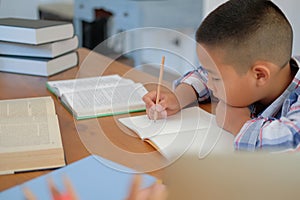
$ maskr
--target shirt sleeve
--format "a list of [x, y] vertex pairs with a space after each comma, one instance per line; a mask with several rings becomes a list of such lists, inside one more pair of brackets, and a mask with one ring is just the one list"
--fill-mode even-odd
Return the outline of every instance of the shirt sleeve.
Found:
[[185, 74], [185, 75], [174, 81], [173, 86], [174, 90], [179, 84], [184, 83], [192, 86], [197, 93], [198, 99], [199, 102], [204, 101], [210, 98], [210, 92], [208, 88], [207, 89], [207, 84], [208, 76], [207, 72], [204, 68], [200, 66], [195, 70], [189, 72]]
[[299, 149], [300, 143], [300, 100], [299, 95], [296, 99], [296, 102], [289, 106], [287, 113], [283, 116], [278, 119], [276, 118], [269, 118], [259, 117], [248, 121], [244, 125], [239, 133], [236, 137], [234, 143], [236, 150], [241, 150], [254, 151], [258, 149], [267, 150], [277, 151], [288, 150], [295, 150]]

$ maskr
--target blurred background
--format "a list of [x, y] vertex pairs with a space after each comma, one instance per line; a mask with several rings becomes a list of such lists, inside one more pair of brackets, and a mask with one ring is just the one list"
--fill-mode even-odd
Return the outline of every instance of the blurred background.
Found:
[[[34, 19], [41, 19], [60, 20], [72, 22], [79, 39], [79, 46], [89, 48], [111, 57], [116, 58], [120, 61], [154, 75], [158, 75], [158, 68], [162, 55], [166, 55], [166, 68], [165, 79], [169, 80], [173, 80], [195, 67], [199, 64], [196, 56], [194, 38], [194, 33], [203, 18], [212, 10], [226, 0], [114, 0], [5, 0], [0, 0], [0, 17], [18, 17]], [[300, 55], [300, 22], [298, 14], [298, 10], [300, 7], [300, 0], [273, 0], [284, 12], [289, 19], [294, 29], [294, 46], [293, 51], [294, 55]], [[149, 29], [126, 32], [126, 31], [143, 27], [160, 27], [160, 29], [153, 28]], [[98, 45], [108, 38], [112, 39], [104, 45]], [[119, 33], [128, 33], [112, 38], [111, 37]]]

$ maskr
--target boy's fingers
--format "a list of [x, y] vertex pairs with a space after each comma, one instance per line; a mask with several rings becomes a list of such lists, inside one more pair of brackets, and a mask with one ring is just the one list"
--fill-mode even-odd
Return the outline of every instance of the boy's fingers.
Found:
[[165, 185], [159, 183], [155, 183], [152, 187], [151, 190], [151, 194], [148, 199], [149, 200], [166, 200], [168, 195], [167, 190]]
[[66, 189], [66, 195], [67, 193], [70, 197], [70, 199], [75, 200], [77, 200], [78, 199], [74, 189], [69, 178], [67, 176], [63, 176], [63, 179], [64, 185]]
[[55, 199], [59, 198], [60, 194], [60, 193], [57, 189], [55, 185], [53, 180], [50, 178], [49, 178], [47, 182], [48, 182], [48, 186], [50, 190], [51, 196], [52, 194], [53, 199]]
[[156, 91], [152, 91], [144, 95], [142, 99], [143, 99], [143, 100], [146, 104], [150, 104], [153, 103], [154, 105], [156, 98]]
[[165, 99], [164, 99], [160, 101], [159, 104], [161, 107], [162, 108], [164, 109], [162, 110], [166, 110], [167, 106], [167, 103]]
[[160, 104], [155, 104], [157, 105], [154, 105], [152, 109], [156, 110], [157, 112], [161, 112], [165, 110]]
[[138, 200], [166, 200], [168, 195], [167, 192], [165, 185], [159, 183], [155, 183], [149, 187], [143, 189], [139, 191], [138, 198]]
[[149, 118], [149, 119], [153, 120], [155, 116], [155, 112], [157, 112], [157, 119], [163, 119], [167, 118], [167, 113], [165, 109], [159, 104], [155, 105], [154, 105], [151, 107], [150, 108], [147, 113]]
[[143, 101], [144, 101], [146, 105], [150, 107], [155, 104], [155, 100], [149, 99], [151, 98], [143, 97]]

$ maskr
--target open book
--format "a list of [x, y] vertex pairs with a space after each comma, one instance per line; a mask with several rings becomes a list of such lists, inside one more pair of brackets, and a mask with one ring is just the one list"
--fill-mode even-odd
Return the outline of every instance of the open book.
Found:
[[40, 97], [36, 98], [31, 98], [7, 100], [0, 100], [0, 174], [4, 174], [31, 170], [60, 167], [65, 165], [64, 154], [58, 121], [55, 111], [54, 103], [51, 97]]
[[145, 104], [142, 100], [142, 97], [148, 92], [141, 83], [136, 83], [129, 79], [122, 78], [118, 75], [107, 75], [109, 76], [104, 76], [84, 78], [55, 81], [48, 81], [46, 85], [49, 90], [57, 96], [59, 97], [63, 105], [71, 112], [72, 112], [76, 119], [82, 119], [106, 116], [140, 111], [145, 110]]
[[5, 41], [30, 44], [38, 45], [50, 42], [62, 40], [73, 37], [74, 33], [74, 29], [73, 24], [69, 22], [48, 20], [44, 20], [40, 19], [41, 20], [18, 18], [0, 18], [0, 40]]
[[216, 125], [215, 116], [207, 112], [197, 106], [186, 108], [176, 114], [170, 116], [165, 119], [156, 120], [155, 122], [151, 120], [145, 115], [123, 118], [119, 118], [119, 121], [124, 125], [135, 132], [141, 139], [149, 143], [167, 159], [172, 159], [181, 155], [187, 151], [194, 151], [191, 153], [197, 152], [201, 156], [208, 153], [219, 143], [217, 149], [222, 151], [226, 149], [231, 151], [233, 146], [232, 144], [233, 136]]

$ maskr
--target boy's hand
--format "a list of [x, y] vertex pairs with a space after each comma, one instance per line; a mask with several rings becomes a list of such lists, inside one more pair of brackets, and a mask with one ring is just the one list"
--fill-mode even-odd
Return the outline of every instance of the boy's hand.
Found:
[[135, 175], [133, 180], [131, 186], [128, 196], [126, 199], [127, 200], [166, 200], [168, 195], [165, 185], [159, 183], [155, 183], [152, 185], [144, 189], [140, 189], [141, 181], [141, 176], [137, 175]]
[[180, 106], [175, 94], [170, 92], [168, 93], [161, 92], [159, 101], [159, 105], [155, 105], [156, 99], [156, 91], [152, 91], [143, 96], [143, 101], [145, 102], [146, 106], [146, 112], [148, 116], [150, 119], [154, 119], [154, 114], [155, 108], [158, 113], [158, 119], [165, 118], [165, 117], [176, 113], [180, 110]]
[[228, 105], [222, 101], [219, 101], [216, 108], [216, 121], [218, 125], [219, 126], [227, 131], [228, 131], [234, 135], [234, 136], [237, 135], [242, 127], [246, 122], [247, 121], [251, 119], [250, 116], [250, 111], [248, 107], [233, 107], [229, 105]]
[[[78, 200], [77, 196], [74, 190], [70, 180], [67, 177], [63, 177], [64, 187], [65, 185], [66, 191], [64, 192], [59, 192], [54, 183], [52, 179], [49, 179], [48, 182], [48, 186], [53, 200]], [[33, 193], [27, 188], [23, 188], [23, 190], [25, 197], [26, 200], [37, 200], [37, 199]]]
[[[140, 187], [142, 180], [141, 181], [141, 176], [137, 175], [133, 177], [133, 179], [128, 196], [127, 195], [126, 200], [166, 200], [167, 198], [167, 191], [165, 185], [159, 183], [155, 183], [152, 185], [146, 188], [142, 189]], [[49, 179], [48, 184], [49, 189], [53, 200], [77, 200], [79, 199], [76, 194], [70, 181], [70, 180], [65, 177], [64, 178], [64, 185], [66, 189], [66, 192], [60, 193], [54, 184], [52, 179]], [[23, 188], [24, 195], [26, 200], [38, 200], [32, 192], [27, 188]], [[113, 190], [112, 193], [114, 192]]]

